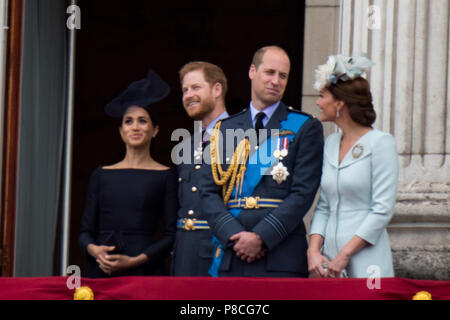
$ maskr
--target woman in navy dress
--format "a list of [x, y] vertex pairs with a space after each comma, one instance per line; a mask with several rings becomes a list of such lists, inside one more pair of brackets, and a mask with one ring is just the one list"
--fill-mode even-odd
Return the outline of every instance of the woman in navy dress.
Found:
[[[176, 231], [177, 205], [177, 172], [157, 162], [151, 157], [150, 150], [151, 141], [157, 134], [159, 128], [154, 121], [149, 105], [166, 97], [171, 89], [150, 69], [146, 79], [132, 83], [123, 94], [106, 106], [105, 111], [109, 116], [121, 118], [120, 135], [126, 147], [125, 159], [114, 165], [99, 167], [92, 174], [88, 189], [86, 203], [79, 238], [79, 243], [87, 258], [84, 273], [85, 277], [95, 278], [111, 276], [142, 275], [151, 275], [162, 274], [163, 270], [164, 260], [172, 248]], [[165, 224], [163, 234], [159, 239], [155, 239], [161, 218]]]

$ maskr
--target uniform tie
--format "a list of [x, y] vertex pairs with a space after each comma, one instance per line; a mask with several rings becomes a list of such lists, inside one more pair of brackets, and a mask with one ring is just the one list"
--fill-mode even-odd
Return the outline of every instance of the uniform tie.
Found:
[[203, 148], [209, 143], [210, 137], [209, 133], [205, 130], [204, 129], [201, 133], [202, 141], [202, 146]]
[[266, 116], [264, 112], [259, 112], [256, 116], [255, 128], [256, 132], [257, 140], [259, 146], [259, 130], [264, 128], [263, 122], [263, 118]]

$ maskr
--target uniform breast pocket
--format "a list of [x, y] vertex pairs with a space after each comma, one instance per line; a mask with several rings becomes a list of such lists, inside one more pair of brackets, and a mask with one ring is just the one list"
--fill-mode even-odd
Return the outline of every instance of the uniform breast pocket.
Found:
[[262, 184], [261, 183], [259, 188], [261, 188], [264, 190], [259, 190], [257, 191], [261, 191], [262, 194], [270, 194], [270, 198], [281, 199], [282, 199], [289, 195], [289, 193], [291, 182], [291, 178], [287, 177], [286, 181], [279, 183], [275, 180], [273, 176], [269, 174], [269, 175], [264, 176], [264, 180]]

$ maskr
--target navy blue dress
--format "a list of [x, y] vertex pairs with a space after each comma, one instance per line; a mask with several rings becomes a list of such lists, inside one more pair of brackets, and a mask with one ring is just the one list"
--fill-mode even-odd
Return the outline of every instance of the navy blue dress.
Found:
[[[163, 273], [164, 260], [169, 254], [172, 248], [175, 236], [178, 204], [177, 197], [177, 176], [176, 169], [172, 169], [163, 171], [138, 169], [123, 169], [109, 170], [99, 167], [92, 174], [88, 189], [85, 208], [79, 236], [79, 245], [86, 254], [86, 264], [84, 269], [83, 276], [91, 278], [108, 277], [100, 268], [95, 260], [87, 252], [87, 246], [92, 243], [99, 245], [116, 246], [115, 253], [127, 255], [133, 257], [143, 253], [147, 254], [148, 262], [136, 268], [113, 274], [113, 276], [152, 275], [159, 275]], [[155, 239], [162, 219], [164, 223], [164, 230], [161, 239]]]

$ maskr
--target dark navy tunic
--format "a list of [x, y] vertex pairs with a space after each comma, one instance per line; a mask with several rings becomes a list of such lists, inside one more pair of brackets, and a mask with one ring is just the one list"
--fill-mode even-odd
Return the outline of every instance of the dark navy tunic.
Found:
[[[259, 208], [243, 210], [237, 218], [233, 217], [223, 202], [222, 195], [222, 187], [216, 186], [211, 173], [211, 166], [206, 166], [201, 170], [202, 180], [202, 209], [215, 235], [225, 249], [223, 259], [220, 268], [220, 276], [226, 276], [239, 277], [243, 276], [262, 277], [305, 277], [308, 273], [308, 268], [306, 252], [307, 248], [306, 230], [304, 225], [303, 218], [311, 207], [321, 180], [323, 153], [323, 129], [320, 121], [306, 114], [301, 113], [308, 118], [288, 146], [288, 154], [282, 161], [289, 173], [286, 181], [278, 184], [270, 174], [262, 176], [253, 193], [254, 198], [284, 200], [278, 208]], [[251, 263], [243, 262], [235, 253], [228, 239], [233, 235], [243, 231], [253, 232], [259, 235], [267, 249], [267, 254], [262, 258]], [[226, 137], [226, 129], [241, 129], [245, 132], [253, 127], [250, 110], [233, 116], [223, 121], [221, 126], [222, 136]], [[300, 112], [281, 103], [265, 127], [270, 135], [271, 129], [280, 129], [282, 122], [286, 120], [290, 112]], [[240, 140], [235, 139], [233, 143], [235, 149]], [[254, 144], [250, 150], [256, 150]], [[227, 171], [226, 164], [222, 168]], [[222, 143], [227, 147], [227, 141]], [[225, 164], [227, 159], [221, 159]]]
[[[177, 229], [176, 238], [172, 262], [172, 273], [176, 276], [208, 276], [208, 270], [211, 264], [212, 259], [213, 247], [211, 240], [212, 236], [211, 230], [191, 230]], [[179, 185], [179, 196], [180, 208], [178, 212], [178, 219], [188, 219], [207, 220], [202, 212], [201, 207], [200, 169], [205, 165], [201, 159], [195, 159], [193, 155], [198, 146], [194, 146], [194, 137], [185, 142], [191, 145], [182, 149], [185, 151], [190, 151], [190, 160], [178, 165]], [[209, 148], [205, 148], [204, 152], [208, 152]]]

